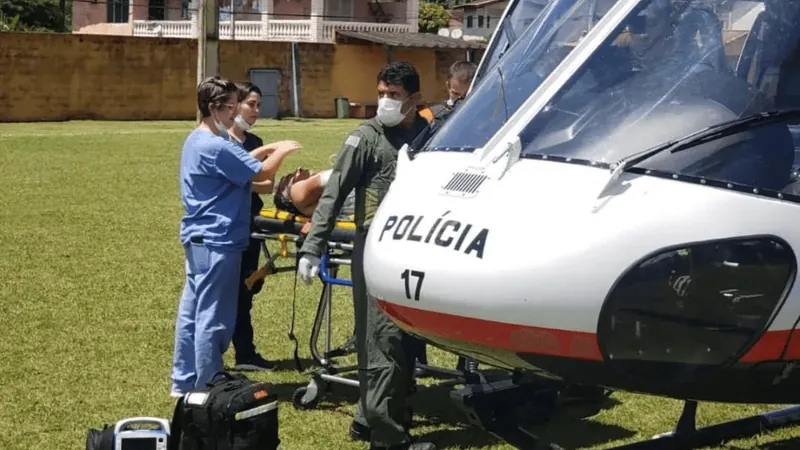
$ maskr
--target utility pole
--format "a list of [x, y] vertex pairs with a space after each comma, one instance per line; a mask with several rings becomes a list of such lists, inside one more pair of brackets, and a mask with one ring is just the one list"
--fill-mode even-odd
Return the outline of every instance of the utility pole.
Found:
[[231, 17], [230, 21], [231, 31], [231, 40], [235, 40], [235, 22], [236, 24], [235, 17], [235, 0], [230, 0], [231, 2]]
[[[218, 0], [195, 0], [199, 6], [197, 17], [197, 38], [198, 42], [197, 69], [197, 85], [207, 77], [219, 75], [219, 21]], [[200, 114], [198, 110], [197, 119], [199, 123], [200, 118]]]

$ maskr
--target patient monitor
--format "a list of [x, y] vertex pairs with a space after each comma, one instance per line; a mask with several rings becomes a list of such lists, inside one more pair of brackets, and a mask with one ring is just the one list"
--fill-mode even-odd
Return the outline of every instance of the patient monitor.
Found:
[[[166, 419], [150, 417], [134, 417], [117, 421], [114, 430], [114, 450], [167, 450], [170, 431], [170, 427], [169, 423]], [[137, 425], [147, 425], [152, 426], [149, 428], [132, 428]]]

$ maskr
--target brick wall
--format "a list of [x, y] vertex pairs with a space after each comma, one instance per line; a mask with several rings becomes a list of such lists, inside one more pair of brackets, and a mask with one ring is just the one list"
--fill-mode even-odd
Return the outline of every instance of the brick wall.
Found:
[[[186, 39], [142, 38], [122, 36], [20, 33], [0, 33], [0, 100], [7, 107], [0, 109], [0, 122], [79, 120], [189, 120], [195, 117], [196, 60], [197, 48], [195, 41]], [[335, 113], [334, 98], [342, 96], [358, 101], [374, 96], [374, 76], [385, 61], [374, 47], [354, 48], [324, 44], [299, 44], [302, 115], [306, 117], [333, 117]], [[273, 68], [281, 71], [280, 99], [282, 111], [291, 109], [291, 56], [289, 43], [246, 41], [220, 41], [220, 73], [236, 81], [247, 80], [250, 68]], [[445, 51], [406, 49], [401, 53], [415, 60], [423, 80], [423, 100], [433, 102], [445, 96], [444, 83], [448, 62], [465, 56], [462, 50]], [[367, 52], [376, 53], [368, 62], [354, 60], [353, 56]], [[356, 73], [362, 83], [349, 83]]]
[[[324, 44], [307, 44], [299, 45], [298, 51], [300, 63], [300, 75], [301, 90], [300, 95], [303, 114], [308, 117], [335, 117], [335, 108], [334, 99], [338, 96], [347, 96], [347, 92], [337, 92], [334, 88], [336, 78], [334, 70], [336, 46]], [[286, 78], [291, 83], [291, 71]]]

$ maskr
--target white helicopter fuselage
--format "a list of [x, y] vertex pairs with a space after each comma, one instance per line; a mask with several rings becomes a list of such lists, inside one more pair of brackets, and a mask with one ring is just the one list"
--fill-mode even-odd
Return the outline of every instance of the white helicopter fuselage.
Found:
[[[704, 401], [756, 403], [800, 403], [800, 376], [793, 366], [800, 358], [800, 292], [795, 288], [800, 242], [800, 202], [798, 168], [800, 115], [796, 65], [799, 34], [790, 32], [800, 17], [800, 0], [742, 2], [686, 2], [675, 0], [549, 0], [528, 26], [515, 17], [502, 22], [490, 45], [491, 63], [486, 59], [466, 99], [422, 148], [399, 150], [395, 180], [370, 223], [364, 257], [367, 290], [398, 326], [440, 347], [497, 367], [537, 372], [572, 383]], [[738, 20], [735, 27], [749, 29], [740, 49], [729, 46], [719, 22], [734, 9], [750, 11], [751, 21]]]
[[[621, 389], [653, 391], [644, 380], [615, 373], [613, 348], [604, 350], [598, 336], [599, 322], [608, 297], [625, 273], [650, 256], [671, 248], [732, 238], [768, 236], [787, 243], [800, 243], [800, 205], [712, 186], [625, 172], [607, 197], [597, 198], [610, 179], [608, 169], [537, 159], [521, 159], [499, 178], [490, 176], [469, 193], [445, 191], [457, 168], [469, 165], [470, 155], [456, 152], [422, 152], [410, 162], [402, 149], [396, 178], [371, 224], [365, 251], [365, 275], [368, 289], [393, 320], [406, 330], [444, 348], [503, 368], [544, 371], [552, 376]], [[800, 318], [800, 293], [792, 289], [776, 316], [767, 318], [767, 328], [742, 348], [730, 379], [740, 380], [755, 364], [768, 369], [764, 376], [770, 378], [785, 367], [762, 363], [800, 358], [800, 340], [791, 333]], [[725, 401], [747, 400], [748, 394], [713, 389], [700, 377], [689, 385], [658, 388], [657, 393]], [[641, 354], [643, 363], [662, 360], [663, 354]], [[765, 381], [750, 373], [753, 387]], [[662, 352], [671, 352], [667, 342]], [[630, 341], [638, 339], [631, 331]]]

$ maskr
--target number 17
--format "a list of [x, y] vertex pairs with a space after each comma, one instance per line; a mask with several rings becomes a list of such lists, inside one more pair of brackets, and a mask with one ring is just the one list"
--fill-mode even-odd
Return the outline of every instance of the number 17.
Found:
[[425, 274], [424, 272], [420, 271], [406, 269], [402, 272], [401, 277], [404, 281], [405, 292], [406, 298], [411, 299], [410, 277], [416, 277], [418, 280], [416, 286], [413, 300], [419, 301], [420, 293]]

